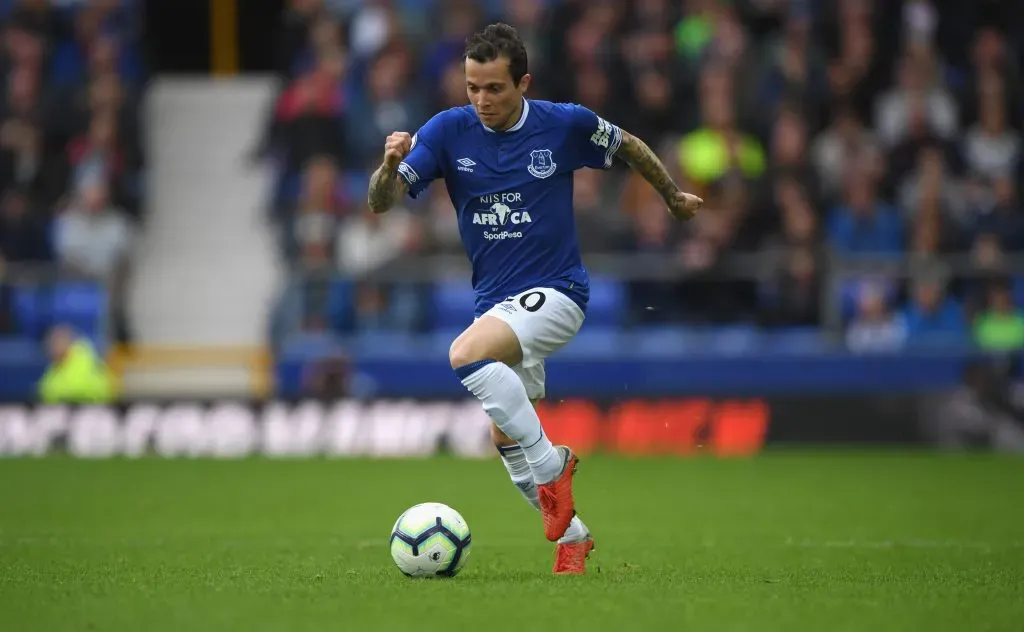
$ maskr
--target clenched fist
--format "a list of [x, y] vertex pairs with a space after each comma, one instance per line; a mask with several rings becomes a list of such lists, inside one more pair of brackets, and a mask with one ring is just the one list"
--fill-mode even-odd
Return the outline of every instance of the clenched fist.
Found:
[[674, 196], [666, 201], [670, 214], [677, 219], [684, 220], [692, 219], [703, 204], [703, 200], [698, 196], [680, 191], [676, 192]]
[[385, 143], [384, 164], [391, 169], [396, 169], [403, 159], [408, 155], [412, 148], [412, 136], [406, 132], [394, 132], [388, 136]]

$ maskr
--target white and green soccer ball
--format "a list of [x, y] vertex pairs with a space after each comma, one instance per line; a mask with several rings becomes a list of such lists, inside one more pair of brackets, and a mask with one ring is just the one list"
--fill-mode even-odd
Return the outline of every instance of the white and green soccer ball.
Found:
[[410, 577], [451, 577], [457, 574], [465, 564], [470, 552], [471, 542], [470, 530], [467, 523], [457, 511], [445, 504], [430, 502], [415, 505], [404, 512], [395, 523], [390, 538], [390, 552], [395, 563], [401, 572]]

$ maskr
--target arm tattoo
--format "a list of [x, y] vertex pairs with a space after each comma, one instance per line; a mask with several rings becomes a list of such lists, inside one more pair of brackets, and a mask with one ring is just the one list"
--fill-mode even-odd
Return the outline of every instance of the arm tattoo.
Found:
[[377, 214], [386, 212], [400, 199], [405, 195], [408, 189], [408, 184], [404, 178], [399, 177], [397, 169], [390, 168], [383, 164], [371, 175], [368, 191], [368, 204], [370, 209]]
[[645, 142], [622, 130], [622, 142], [616, 154], [620, 158], [645, 179], [666, 200], [671, 199], [679, 190], [664, 164]]

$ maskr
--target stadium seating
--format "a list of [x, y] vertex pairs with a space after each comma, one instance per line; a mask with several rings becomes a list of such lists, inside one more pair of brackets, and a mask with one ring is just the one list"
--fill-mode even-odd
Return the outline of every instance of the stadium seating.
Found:
[[[108, 182], [113, 204], [134, 218], [140, 218], [142, 189], [141, 165], [125, 155], [135, 155], [137, 122], [133, 118], [138, 110], [134, 102], [104, 106], [104, 88], [118, 84], [130, 98], [142, 96], [147, 81], [138, 39], [141, 2], [131, 0], [110, 3], [54, 2], [40, 14], [40, 3], [1, 0], [0, 17], [8, 36], [0, 53], [6, 86], [14, 85], [13, 77], [31, 77], [36, 89], [17, 93], [4, 90], [4, 122], [18, 121], [37, 128], [44, 141], [35, 171], [8, 170], [25, 148], [5, 145], [0, 187], [6, 205], [9, 192], [23, 192], [30, 221], [0, 227], [4, 240], [0, 247], [0, 280], [10, 285], [13, 332], [0, 339], [0, 359], [11, 362], [23, 359], [30, 370], [12, 373], [1, 380], [0, 396], [8, 396], [19, 388], [31, 393], [44, 361], [42, 341], [53, 325], [69, 325], [105, 351], [111, 338], [110, 297], [102, 280], [68, 281], [55, 252], [54, 218], [75, 202], [78, 184], [98, 175]], [[112, 153], [93, 152], [90, 123], [100, 107], [112, 107], [117, 129]], [[40, 227], [42, 236], [29, 251], [25, 227]], [[107, 50], [112, 56], [109, 67], [103, 56]], [[96, 30], [85, 28], [95, 18]], [[113, 75], [114, 83], [100, 84]], [[95, 45], [102, 39], [110, 48]], [[83, 42], [85, 33], [94, 39]]]
[[432, 307], [432, 320], [433, 326], [440, 329], [464, 328], [470, 324], [475, 308], [473, 290], [467, 279], [456, 279], [447, 278], [436, 281], [433, 288]]

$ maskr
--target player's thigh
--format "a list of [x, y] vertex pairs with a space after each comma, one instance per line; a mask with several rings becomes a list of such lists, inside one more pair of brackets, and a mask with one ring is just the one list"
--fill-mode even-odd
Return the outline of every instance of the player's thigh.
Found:
[[485, 314], [476, 320], [454, 340], [449, 350], [449, 357], [452, 368], [458, 368], [483, 360], [495, 360], [511, 366], [518, 364], [522, 361], [521, 345], [512, 327], [504, 321]]
[[576, 335], [583, 323], [584, 315], [579, 306], [559, 291], [549, 288], [535, 288], [519, 294], [493, 307], [485, 314], [504, 321], [514, 333], [521, 347], [523, 368], [528, 369], [543, 362], [543, 360], [564, 346]]

